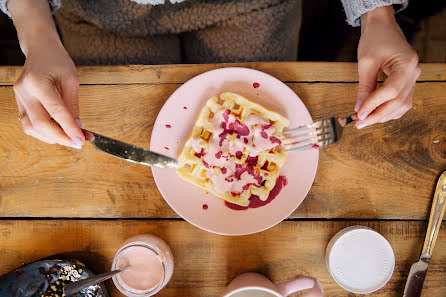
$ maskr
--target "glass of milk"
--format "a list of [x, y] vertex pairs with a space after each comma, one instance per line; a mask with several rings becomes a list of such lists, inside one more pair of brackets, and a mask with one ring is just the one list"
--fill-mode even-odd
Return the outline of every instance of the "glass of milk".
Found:
[[120, 292], [129, 297], [142, 297], [154, 295], [167, 285], [173, 273], [174, 265], [173, 255], [168, 245], [161, 239], [153, 235], [147, 234], [140, 234], [132, 237], [126, 240], [116, 253], [112, 265], [112, 270], [126, 268], [123, 272], [113, 277], [113, 282]]

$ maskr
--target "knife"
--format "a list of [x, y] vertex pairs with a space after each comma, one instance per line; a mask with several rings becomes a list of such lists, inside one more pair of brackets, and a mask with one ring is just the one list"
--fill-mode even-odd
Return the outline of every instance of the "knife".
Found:
[[128, 161], [148, 166], [163, 168], [176, 168], [178, 164], [177, 160], [151, 151], [146, 149], [122, 142], [96, 133], [83, 129], [86, 138], [96, 149]]
[[431, 258], [433, 249], [439, 232], [446, 206], [446, 171], [441, 174], [441, 175], [437, 183], [430, 215], [428, 226], [424, 243], [420, 258], [418, 262], [414, 263], [411, 267], [405, 288], [403, 297], [419, 297], [423, 288], [423, 284]]

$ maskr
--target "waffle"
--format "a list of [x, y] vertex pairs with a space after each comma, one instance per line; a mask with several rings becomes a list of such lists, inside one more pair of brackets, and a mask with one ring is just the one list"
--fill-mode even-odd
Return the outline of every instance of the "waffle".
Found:
[[249, 206], [249, 199], [252, 194], [257, 195], [262, 202], [267, 199], [279, 176], [279, 169], [283, 165], [287, 155], [283, 150], [280, 139], [282, 130], [289, 125], [288, 119], [252, 101], [237, 94], [226, 92], [217, 97], [210, 98], [200, 112], [194, 127], [178, 158], [179, 164], [177, 173], [181, 178], [226, 201], [242, 206]]

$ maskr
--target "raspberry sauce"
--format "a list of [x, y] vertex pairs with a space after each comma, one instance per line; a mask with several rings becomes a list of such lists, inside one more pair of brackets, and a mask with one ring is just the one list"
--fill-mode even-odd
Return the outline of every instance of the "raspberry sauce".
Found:
[[242, 206], [225, 201], [225, 206], [233, 210], [245, 210], [249, 208], [257, 208], [268, 204], [277, 197], [280, 192], [284, 186], [285, 187], [288, 183], [287, 178], [284, 176], [280, 176], [277, 180], [276, 184], [270, 192], [268, 198], [264, 201], [260, 200], [258, 196], [256, 195], [251, 195], [250, 200], [249, 198], [250, 202], [249, 206]]

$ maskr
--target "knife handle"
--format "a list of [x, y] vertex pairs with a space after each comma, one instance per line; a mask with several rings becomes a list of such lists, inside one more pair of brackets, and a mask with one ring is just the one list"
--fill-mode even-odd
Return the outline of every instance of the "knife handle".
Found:
[[425, 240], [422, 251], [422, 256], [432, 256], [432, 252], [439, 232], [442, 221], [442, 219], [446, 209], [446, 171], [441, 174], [441, 175], [437, 183], [437, 186], [435, 192], [431, 211], [427, 230]]

